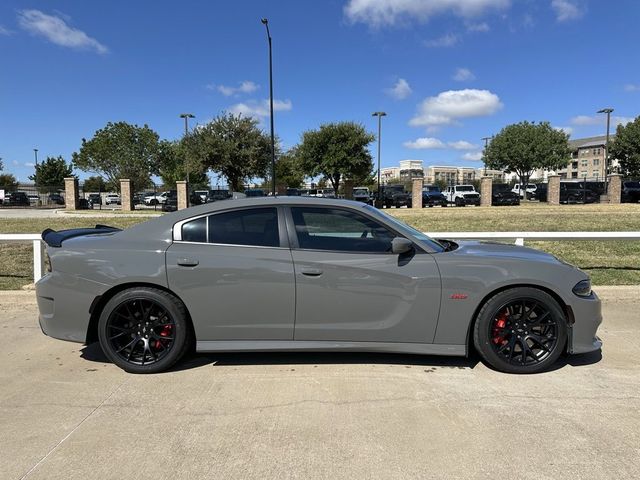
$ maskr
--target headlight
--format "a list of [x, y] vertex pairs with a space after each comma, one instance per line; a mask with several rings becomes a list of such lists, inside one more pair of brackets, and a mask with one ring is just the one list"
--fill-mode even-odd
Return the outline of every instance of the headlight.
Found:
[[576, 295], [580, 297], [586, 297], [590, 296], [592, 291], [591, 288], [591, 283], [589, 278], [585, 280], [581, 281], [574, 286], [572, 291]]

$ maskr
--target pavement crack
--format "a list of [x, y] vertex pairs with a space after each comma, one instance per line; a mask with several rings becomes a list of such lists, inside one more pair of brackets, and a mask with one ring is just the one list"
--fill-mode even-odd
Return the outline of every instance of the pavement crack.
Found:
[[83, 418], [76, 426], [55, 445], [34, 465], [19, 479], [23, 480], [28, 477], [53, 453], [87, 420], [100, 408], [119, 390], [128, 382], [129, 378], [128, 377]]

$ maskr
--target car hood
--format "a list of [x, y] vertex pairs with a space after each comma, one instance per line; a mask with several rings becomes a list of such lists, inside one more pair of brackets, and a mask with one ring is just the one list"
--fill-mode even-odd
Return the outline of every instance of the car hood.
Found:
[[457, 241], [458, 248], [450, 252], [452, 255], [464, 255], [472, 257], [492, 257], [498, 259], [517, 259], [527, 261], [552, 263], [556, 264], [561, 263], [566, 264], [553, 255], [539, 250], [515, 245], [489, 241], [484, 241], [471, 240], [467, 241]]

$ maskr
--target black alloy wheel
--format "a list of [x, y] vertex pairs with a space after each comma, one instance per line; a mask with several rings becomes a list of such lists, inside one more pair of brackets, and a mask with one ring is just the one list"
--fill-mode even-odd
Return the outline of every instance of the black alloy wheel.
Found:
[[145, 287], [126, 290], [115, 295], [105, 306], [99, 319], [99, 338], [102, 349], [109, 359], [125, 370], [132, 373], [156, 373], [171, 367], [186, 351], [191, 337], [184, 305], [172, 295], [164, 291]]
[[518, 287], [499, 293], [487, 301], [480, 311], [474, 330], [474, 343], [479, 353], [488, 364], [498, 370], [510, 373], [534, 373], [544, 370], [554, 363], [560, 355], [566, 343], [567, 331], [567, 323], [564, 313], [556, 301], [547, 293], [537, 289], [528, 287]]

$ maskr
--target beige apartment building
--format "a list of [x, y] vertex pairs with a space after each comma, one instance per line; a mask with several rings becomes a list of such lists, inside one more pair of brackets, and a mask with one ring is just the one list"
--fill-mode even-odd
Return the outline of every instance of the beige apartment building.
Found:
[[[566, 168], [560, 169], [556, 172], [562, 178], [570, 179], [587, 178], [604, 178], [606, 175], [605, 156], [606, 136], [602, 136], [585, 138], [581, 139], [570, 140], [569, 144], [572, 150], [570, 162]], [[614, 139], [613, 134], [610, 138], [610, 142]]]

